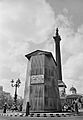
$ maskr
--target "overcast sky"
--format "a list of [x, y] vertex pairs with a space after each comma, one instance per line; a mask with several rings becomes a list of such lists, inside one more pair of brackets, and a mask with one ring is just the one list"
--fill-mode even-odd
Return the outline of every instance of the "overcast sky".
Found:
[[12, 88], [10, 83], [11, 79], [17, 80], [19, 77], [21, 81], [22, 82], [20, 87], [18, 90], [18, 94], [23, 96], [24, 92], [24, 88], [26, 76], [27, 60], [24, 55], [34, 50], [39, 49], [51, 51], [54, 56], [54, 42], [52, 38], [55, 32], [56, 27], [60, 28], [59, 29], [59, 33], [62, 39], [61, 42], [61, 49], [62, 63], [62, 67], [63, 81], [66, 83], [67, 87], [67, 93], [69, 93], [69, 90], [72, 85], [76, 88], [78, 93], [83, 93], [83, 0], [0, 0], [0, 85], [3, 85], [5, 91], [11, 92], [12, 96], [14, 93], [14, 89]]

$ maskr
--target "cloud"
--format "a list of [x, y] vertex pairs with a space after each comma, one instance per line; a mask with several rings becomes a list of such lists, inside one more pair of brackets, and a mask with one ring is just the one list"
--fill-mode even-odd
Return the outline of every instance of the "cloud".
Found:
[[[4, 1], [0, 1], [0, 81], [4, 88], [5, 89], [9, 87], [9, 84], [5, 84], [4, 83], [3, 85], [4, 81], [8, 81], [8, 83], [9, 83], [10, 79], [13, 78], [17, 79], [18, 76], [21, 79], [22, 83], [23, 85], [25, 81], [27, 61], [25, 57], [25, 53], [26, 55], [29, 51], [29, 50], [31, 47], [28, 41], [33, 42], [36, 44], [39, 44], [45, 41], [46, 40], [53, 29], [55, 22], [54, 13], [52, 9], [48, 3], [44, 0], [22, 0], [2, 0]], [[22, 92], [21, 90], [21, 94], [23, 94]]]
[[66, 63], [64, 67], [65, 72], [64, 70], [65, 77], [72, 79], [79, 80], [80, 79], [81, 81], [80, 77], [81, 79], [83, 76], [82, 72], [83, 70], [83, 53], [79, 53], [81, 54], [74, 55], [69, 58]]
[[[54, 54], [53, 46], [54, 44], [52, 37], [55, 33], [54, 34], [55, 30], [53, 30], [57, 27], [59, 27], [59, 33], [62, 39], [61, 42], [62, 63], [63, 74], [63, 77], [64, 83], [65, 81], [68, 87], [69, 85], [68, 89], [74, 84], [77, 88], [79, 91], [83, 92], [82, 88], [82, 84], [83, 74], [82, 76], [83, 67], [82, 63], [83, 59], [83, 49], [82, 45], [83, 41], [83, 25], [80, 25], [77, 29], [77, 31], [74, 30], [74, 24], [72, 21], [72, 17], [68, 16], [68, 12], [67, 8], [64, 8], [63, 11], [64, 13], [56, 15], [56, 17], [55, 18], [54, 12], [48, 3], [44, 0], [13, 0], [2, 0], [4, 1], [0, 1], [0, 48], [0, 79], [1, 85], [3, 85], [5, 90], [8, 90], [10, 81], [12, 78], [17, 79], [18, 77], [21, 79], [22, 83], [21, 87], [18, 89], [23, 89], [18, 93], [23, 94], [24, 86], [25, 81], [27, 64], [27, 60], [24, 55], [27, 54], [35, 45], [35, 49], [39, 48], [40, 47], [41, 49], [50, 51]], [[12, 87], [11, 90], [8, 91], [12, 91]], [[7, 81], [7, 84], [3, 84], [6, 83]], [[34, 43], [34, 45], [31, 44]]]
[[[11, 36], [14, 41], [17, 41], [17, 39], [20, 39], [20, 41], [32, 41], [38, 43], [44, 41], [48, 36], [50, 32], [53, 27], [54, 23], [54, 13], [52, 11], [50, 6], [44, 1], [46, 0], [39, 1], [41, 0], [28, 1], [30, 0], [19, 0], [15, 1], [11, 0], [12, 1], [8, 0], [8, 1], [5, 0], [2, 4], [3, 7], [1, 7], [1, 11], [2, 11], [1, 13], [2, 21], [1, 21], [3, 29], [1, 28], [6, 33], [9, 38], [9, 35], [11, 40]], [[36, 40], [40, 39], [39, 40], [39, 41]]]

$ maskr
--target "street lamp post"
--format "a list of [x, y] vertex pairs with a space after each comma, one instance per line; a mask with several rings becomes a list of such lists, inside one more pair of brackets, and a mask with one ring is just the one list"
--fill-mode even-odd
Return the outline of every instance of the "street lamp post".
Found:
[[19, 89], [21, 82], [19, 78], [18, 79], [14, 84], [14, 80], [12, 78], [11, 85], [13, 87], [15, 87], [15, 91], [14, 100], [15, 106], [15, 110], [17, 110], [17, 86]]

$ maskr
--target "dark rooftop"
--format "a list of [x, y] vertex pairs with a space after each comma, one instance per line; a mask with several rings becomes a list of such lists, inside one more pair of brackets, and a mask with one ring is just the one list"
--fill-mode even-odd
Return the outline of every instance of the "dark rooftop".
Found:
[[24, 56], [29, 59], [27, 60], [30, 60], [31, 56], [33, 56], [43, 54], [49, 56], [51, 56], [53, 59], [56, 65], [57, 65], [57, 64], [51, 52], [39, 50], [36, 50]]

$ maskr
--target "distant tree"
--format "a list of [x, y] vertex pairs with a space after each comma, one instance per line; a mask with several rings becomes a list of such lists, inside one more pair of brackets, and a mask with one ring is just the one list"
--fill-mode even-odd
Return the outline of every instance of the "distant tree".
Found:
[[11, 96], [9, 97], [5, 96], [5, 94], [1, 94], [3, 95], [0, 95], [0, 108], [1, 110], [6, 102], [8, 106], [9, 109], [12, 105], [13, 103], [13, 100]]

